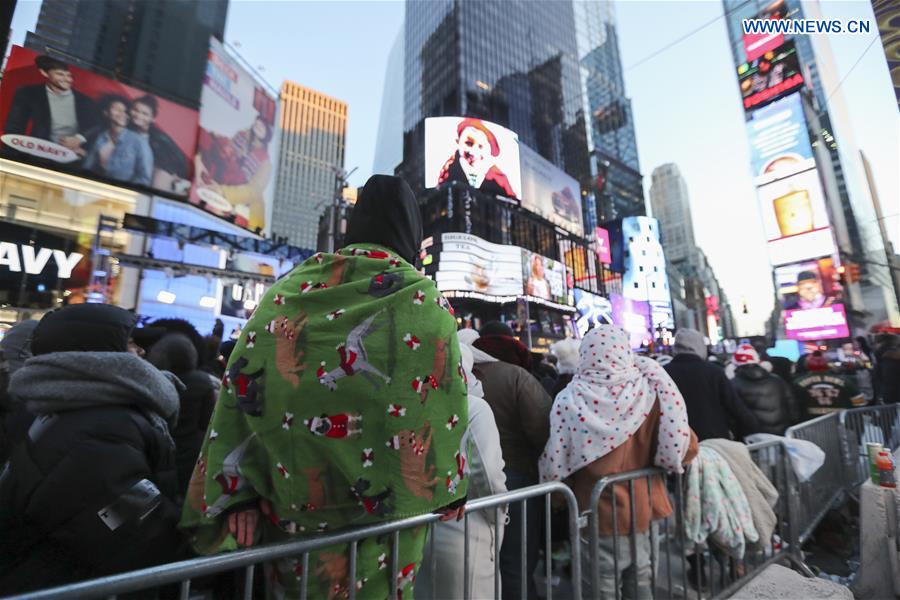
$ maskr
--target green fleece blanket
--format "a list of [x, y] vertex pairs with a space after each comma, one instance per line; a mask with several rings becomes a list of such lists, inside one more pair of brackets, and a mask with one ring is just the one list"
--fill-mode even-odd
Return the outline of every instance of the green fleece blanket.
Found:
[[[181, 526], [190, 529], [194, 546], [202, 554], [237, 548], [225, 525], [228, 512], [264, 497], [275, 509], [264, 529], [262, 542], [318, 534], [431, 512], [466, 496], [464, 431], [468, 422], [466, 390], [452, 309], [433, 284], [387, 248], [355, 244], [336, 253], [314, 255], [271, 288], [244, 329], [229, 362], [222, 389], [187, 495]], [[389, 542], [374, 540], [361, 545], [356, 584], [362, 597], [386, 597], [389, 587]], [[347, 594], [346, 549], [338, 547], [311, 558], [310, 597], [339, 597]], [[404, 587], [412, 582], [425, 538], [423, 530], [404, 533], [399, 566]], [[297, 561], [275, 565], [279, 590], [293, 596], [293, 584], [301, 578]]]

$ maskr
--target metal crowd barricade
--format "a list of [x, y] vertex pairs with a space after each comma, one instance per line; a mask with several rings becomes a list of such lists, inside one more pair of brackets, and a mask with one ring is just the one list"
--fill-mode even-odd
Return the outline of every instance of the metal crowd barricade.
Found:
[[845, 459], [845, 478], [849, 491], [854, 489], [865, 482], [869, 477], [868, 459], [866, 443], [878, 443], [894, 451], [900, 438], [900, 405], [892, 404], [858, 408], [842, 411], [840, 415], [840, 422], [844, 435], [843, 455]]
[[[413, 517], [322, 536], [182, 561], [10, 597], [8, 600], [31, 600], [89, 598], [115, 599], [118, 594], [149, 590], [176, 583], [180, 584], [179, 599], [186, 600], [190, 597], [192, 579], [240, 569], [244, 569], [243, 599], [253, 598], [254, 567], [261, 563], [291, 557], [302, 557], [301, 600], [308, 598], [308, 582], [307, 577], [310, 553], [335, 545], [349, 544], [350, 555], [347, 593], [350, 600], [356, 600], [356, 584], [357, 547], [361, 540], [388, 535], [392, 535], [391, 580], [391, 598], [398, 599], [399, 549], [399, 531], [433, 524], [440, 518], [435, 513]], [[551, 498], [555, 493], [562, 497], [568, 510], [568, 526], [572, 549], [572, 577], [575, 582], [581, 581], [581, 560], [578, 542], [580, 525], [576, 498], [570, 488], [561, 482], [552, 482], [473, 500], [466, 504], [464, 562], [466, 573], [469, 562], [468, 519], [470, 514], [493, 509], [495, 522], [501, 522], [501, 512], [506, 505], [544, 497], [546, 512], [550, 512]], [[546, 598], [552, 598], [553, 591], [549, 575], [551, 526], [548, 518], [546, 537], [547, 579]], [[499, 598], [500, 585], [499, 546], [495, 535], [494, 584], [495, 598]], [[580, 585], [573, 585], [573, 600], [582, 600]], [[521, 543], [526, 544], [526, 530], [523, 526]], [[521, 569], [525, 571], [525, 556], [523, 552]], [[469, 598], [470, 591], [466, 582], [465, 598]]]
[[[637, 539], [647, 533], [635, 533], [637, 502], [646, 502], [645, 510], [652, 515], [652, 481], [658, 479], [668, 484], [675, 512], [649, 529], [649, 574], [645, 573], [655, 598], [683, 598], [696, 596], [700, 598], [726, 598], [733, 594], [769, 566], [779, 561], [788, 560], [803, 572], [810, 573], [802, 562], [798, 544], [790, 542], [797, 536], [793, 529], [790, 500], [796, 491], [785, 445], [778, 440], [748, 446], [751, 458], [779, 492], [779, 498], [774, 510], [777, 517], [776, 527], [770, 539], [761, 541], [746, 553], [741, 561], [687, 542], [684, 527], [684, 484], [682, 475], [666, 476], [661, 469], [651, 468], [606, 477], [597, 483], [592, 492], [589, 516], [589, 530], [580, 543], [590, 545], [581, 555], [587, 561], [583, 592], [586, 598], [612, 596], [613, 592], [601, 591], [601, 580], [605, 578], [608, 589], [610, 580], [617, 600], [627, 591], [638, 597], [638, 573], [634, 570], [625, 577], [625, 569], [620, 570], [620, 546], [631, 569], [639, 561], [639, 544], [647, 551], [647, 541]], [[628, 533], [619, 532], [616, 526], [622, 506], [616, 495], [616, 489], [627, 488]], [[596, 508], [603, 496], [609, 496], [609, 511], [603, 516]], [[601, 522], [603, 518], [610, 519], [609, 535], [601, 536]], [[636, 499], [635, 489], [646, 488], [647, 498]], [[606, 565], [601, 566], [601, 541], [607, 554]], [[693, 579], [689, 581], [688, 563], [693, 567]]]
[[817, 526], [831, 508], [844, 497], [847, 491], [844, 460], [844, 452], [845, 438], [840, 415], [836, 412], [827, 414], [789, 428], [785, 435], [789, 438], [814, 442], [825, 454], [825, 462], [812, 476], [809, 480], [798, 486], [798, 493], [792, 498], [794, 523], [799, 532], [797, 539], [798, 544], [804, 543], [811, 535]]

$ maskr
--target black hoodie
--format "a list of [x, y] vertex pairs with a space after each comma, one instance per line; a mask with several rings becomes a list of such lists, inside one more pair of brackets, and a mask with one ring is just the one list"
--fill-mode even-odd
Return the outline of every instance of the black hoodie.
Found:
[[785, 430], [800, 420], [798, 408], [789, 385], [779, 377], [770, 373], [758, 364], [747, 364], [737, 367], [732, 383], [736, 393], [747, 407], [753, 412], [759, 422], [759, 432], [777, 435], [784, 435]]
[[423, 230], [421, 214], [416, 198], [409, 186], [399, 177], [380, 175], [373, 175], [366, 183], [353, 210], [345, 239], [345, 244], [368, 243], [381, 245], [393, 250], [409, 263], [415, 265], [423, 237]]

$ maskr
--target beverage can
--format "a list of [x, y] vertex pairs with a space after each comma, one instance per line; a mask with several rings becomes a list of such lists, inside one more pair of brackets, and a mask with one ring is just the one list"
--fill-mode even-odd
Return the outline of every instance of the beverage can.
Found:
[[878, 465], [879, 475], [879, 485], [883, 487], [893, 488], [897, 487], [894, 472], [894, 462], [891, 453], [886, 449], [879, 451]]
[[873, 442], [868, 442], [866, 445], [871, 482], [877, 486], [879, 483], [879, 472], [877, 464], [879, 452], [882, 450], [882, 444]]

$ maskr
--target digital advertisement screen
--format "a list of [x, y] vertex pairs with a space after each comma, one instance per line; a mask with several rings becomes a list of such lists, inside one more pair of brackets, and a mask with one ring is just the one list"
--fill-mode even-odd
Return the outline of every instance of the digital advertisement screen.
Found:
[[758, 188], [757, 192], [764, 229], [767, 236], [770, 261], [773, 265], [778, 265], [797, 262], [834, 253], [834, 243], [826, 208], [824, 196], [817, 169], [812, 169], [784, 179], [779, 180]]
[[521, 171], [522, 187], [521, 206], [526, 209], [543, 217], [558, 226], [579, 236], [584, 235], [581, 195], [581, 190], [578, 182], [533, 150], [524, 145], [520, 145]]
[[211, 38], [207, 68], [201, 95], [200, 125], [195, 161], [197, 169], [190, 195], [190, 202], [208, 212], [251, 231], [266, 230], [266, 213], [274, 192], [274, 167], [277, 157], [277, 144], [273, 139], [276, 133], [276, 100], [246, 71], [227, 52], [218, 40]]
[[521, 263], [526, 295], [554, 302], [560, 304], [567, 304], [566, 272], [564, 264], [560, 262], [523, 249]]
[[747, 124], [748, 136], [751, 148], [751, 162], [753, 171], [754, 183], [759, 186], [815, 167], [815, 161], [807, 130], [800, 93], [795, 93], [755, 111]]
[[450, 291], [463, 291], [476, 292], [491, 296], [521, 296], [523, 291], [522, 249], [516, 246], [494, 244], [472, 235], [461, 233], [444, 233], [441, 237], [441, 245], [435, 279], [438, 289], [443, 292]]
[[448, 181], [456, 181], [470, 186], [483, 192], [518, 199], [522, 199], [522, 184], [520, 172], [520, 152], [517, 134], [501, 126], [480, 119], [456, 117], [434, 117], [425, 120], [425, 187], [434, 188]]
[[850, 335], [843, 304], [833, 304], [833, 305], [820, 308], [804, 310], [784, 310], [784, 321], [785, 333], [788, 339], [800, 341], [822, 340], [844, 338]]
[[[780, 33], [746, 33], [743, 37], [743, 42], [747, 61], [752, 61], [768, 52], [777, 48], [784, 43], [784, 34]], [[756, 16], [757, 19], [765, 19], [776, 20], [785, 18], [787, 13], [786, 5], [784, 0], [780, 0], [771, 4], [763, 11]]]
[[665, 258], [659, 236], [659, 224], [657, 219], [644, 216], [623, 218], [621, 227], [624, 250], [623, 296], [632, 300], [650, 302], [655, 307], [653, 311], [653, 326], [673, 327], [672, 318], [672, 303], [668, 285]]
[[595, 250], [598, 260], [600, 263], [609, 265], [612, 261], [610, 245], [610, 238], [608, 230], [601, 227], [596, 227], [595, 230]]
[[189, 189], [196, 141], [198, 116], [196, 111], [135, 88], [68, 64], [58, 59], [14, 45], [9, 57], [0, 90], [0, 156], [84, 176], [186, 197]]
[[738, 68], [739, 83], [745, 109], [750, 109], [767, 103], [802, 85], [804, 80], [801, 71], [796, 49], [793, 42], [786, 42], [777, 48], [769, 51], [755, 59], [742, 64]]
[[831, 306], [842, 302], [842, 295], [843, 291], [839, 281], [839, 277], [833, 258], [827, 257], [778, 267], [773, 270], [779, 299], [784, 310], [808, 310]]
[[649, 344], [653, 341], [651, 318], [651, 308], [648, 302], [631, 300], [613, 292], [610, 296], [613, 322], [623, 328], [629, 336], [631, 348], [636, 349]]
[[576, 321], [576, 326], [580, 336], [584, 336], [587, 331], [602, 324], [611, 324], [614, 322], [613, 317], [613, 308], [610, 300], [601, 296], [576, 288], [574, 292], [575, 305], [579, 315]]

